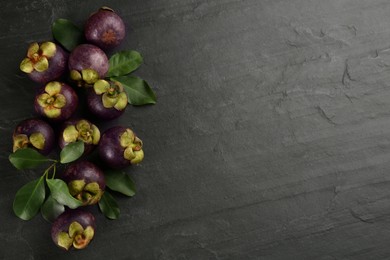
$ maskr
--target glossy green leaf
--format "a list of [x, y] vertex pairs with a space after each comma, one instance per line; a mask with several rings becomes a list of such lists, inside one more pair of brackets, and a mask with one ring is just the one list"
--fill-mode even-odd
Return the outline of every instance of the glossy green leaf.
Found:
[[13, 210], [16, 215], [20, 218], [24, 220], [28, 220], [34, 217], [38, 212], [45, 198], [45, 193], [44, 178], [43, 176], [36, 180], [29, 182], [19, 189], [15, 196], [13, 204]]
[[122, 171], [112, 170], [108, 170], [104, 173], [106, 182], [106, 186], [110, 188], [111, 190], [119, 192], [127, 196], [134, 196], [136, 192], [135, 184], [132, 180], [129, 175]]
[[74, 142], [70, 143], [63, 148], [60, 154], [60, 162], [63, 164], [71, 162], [76, 160], [82, 156], [84, 152], [84, 142], [80, 141], [76, 141], [78, 142]]
[[73, 197], [69, 192], [68, 186], [67, 185], [63, 180], [57, 179], [47, 179], [46, 182], [51, 192], [51, 196], [60, 204], [67, 206], [70, 208], [74, 209], [82, 205], [82, 202], [81, 202]]
[[57, 217], [65, 211], [65, 206], [59, 203], [50, 195], [43, 204], [41, 208], [41, 214], [43, 218], [49, 222], [53, 222]]
[[78, 45], [82, 43], [83, 43], [83, 34], [82, 30], [75, 25], [73, 23], [66, 19], [58, 19], [53, 23], [52, 28], [52, 32], [54, 39], [58, 41], [61, 45], [69, 51], [71, 51]]
[[122, 76], [130, 73], [135, 70], [142, 64], [143, 60], [143, 59], [140, 53], [136, 51], [122, 51], [115, 54], [109, 59], [109, 69], [106, 77], [121, 76]]
[[120, 214], [120, 210], [116, 201], [114, 197], [107, 191], [106, 190], [103, 194], [103, 195], [99, 202], [99, 207], [101, 211], [107, 218], [112, 219], [116, 219], [118, 218]]
[[156, 96], [152, 89], [150, 87], [147, 82], [140, 78], [132, 76], [121, 76], [117, 77], [114, 77], [110, 79], [112, 80], [121, 83], [127, 93], [128, 97], [128, 100], [129, 104], [136, 105], [155, 104], [156, 102]]
[[19, 149], [13, 153], [9, 155], [9, 161], [13, 164], [15, 168], [20, 169], [29, 169], [34, 168], [44, 163], [52, 160], [47, 158], [41, 154], [37, 151], [31, 148], [22, 148], [24, 149]]

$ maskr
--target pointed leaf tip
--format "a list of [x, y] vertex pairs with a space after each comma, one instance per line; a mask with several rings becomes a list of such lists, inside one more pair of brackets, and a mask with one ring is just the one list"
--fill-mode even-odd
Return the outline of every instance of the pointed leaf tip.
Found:
[[113, 220], [118, 218], [120, 214], [120, 210], [116, 201], [114, 197], [107, 191], [105, 191], [100, 201], [99, 202], [99, 208], [104, 215], [108, 218]]
[[27, 183], [18, 190], [15, 196], [13, 204], [13, 210], [15, 215], [24, 220], [29, 220], [35, 216], [38, 212], [45, 198], [45, 193], [44, 178], [43, 176], [38, 179]]
[[82, 202], [81, 202], [73, 197], [69, 192], [69, 190], [67, 185], [63, 180], [57, 179], [47, 179], [46, 182], [51, 192], [51, 195], [59, 204], [67, 206], [72, 209], [74, 209], [82, 205]]
[[134, 71], [142, 64], [143, 60], [143, 59], [140, 53], [136, 51], [131, 50], [129, 51], [122, 51], [115, 54], [109, 59], [109, 70], [106, 77], [121, 76], [122, 76], [130, 73]]
[[111, 80], [119, 82], [124, 88], [128, 96], [128, 103], [133, 105], [137, 105], [156, 104], [156, 96], [152, 89], [146, 81], [140, 78], [133, 76], [120, 76], [111, 78]]
[[54, 39], [60, 43], [63, 47], [69, 51], [71, 51], [77, 46], [83, 43], [83, 31], [67, 19], [61, 19], [63, 18], [59, 19], [58, 19], [53, 23], [52, 28], [52, 32]]
[[30, 169], [35, 168], [42, 164], [52, 160], [47, 158], [34, 149], [30, 148], [23, 148], [17, 150], [13, 153], [9, 155], [9, 160], [13, 165], [16, 168], [20, 170], [23, 169]]
[[107, 187], [114, 191], [119, 192], [125, 195], [130, 197], [135, 195], [136, 191], [135, 183], [133, 181], [130, 177], [129, 175], [122, 171], [112, 170], [108, 170], [104, 172]]
[[84, 142], [82, 141], [78, 141], [70, 143], [63, 148], [60, 153], [60, 162], [63, 164], [75, 161], [76, 160], [82, 156], [84, 152]]

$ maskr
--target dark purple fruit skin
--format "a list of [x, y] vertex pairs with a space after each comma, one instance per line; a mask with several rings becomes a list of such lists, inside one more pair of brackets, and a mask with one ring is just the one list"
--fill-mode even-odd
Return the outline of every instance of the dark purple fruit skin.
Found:
[[104, 9], [100, 9], [100, 10], [90, 16], [87, 21], [85, 25], [84, 32], [86, 40], [97, 46], [103, 49], [111, 49], [118, 46], [121, 43], [125, 36], [125, 26], [123, 21], [114, 11]]
[[122, 169], [132, 164], [131, 162], [123, 157], [124, 152], [125, 148], [121, 147], [120, 142], [120, 136], [125, 132], [127, 128], [120, 126], [115, 126], [105, 131], [102, 136], [99, 143], [98, 150], [100, 158], [110, 167], [114, 169]]
[[71, 53], [69, 58], [68, 65], [70, 71], [75, 70], [80, 72], [84, 69], [93, 69], [98, 73], [100, 78], [104, 78], [108, 70], [109, 66], [108, 58], [107, 57], [103, 50], [96, 46], [91, 44], [81, 44], [74, 49]]
[[42, 72], [34, 71], [30, 73], [27, 73], [30, 79], [36, 82], [41, 83], [46, 83], [57, 79], [61, 77], [64, 73], [66, 71], [68, 59], [69, 56], [67, 52], [61, 47], [57, 44], [56, 45], [56, 53], [53, 57], [49, 58], [48, 57], [49, 64], [49, 68], [46, 70]]
[[101, 119], [109, 120], [117, 118], [123, 114], [125, 112], [126, 108], [122, 110], [118, 110], [113, 107], [114, 108], [107, 108], [103, 106], [102, 97], [102, 95], [100, 95], [96, 94], [92, 87], [87, 90], [87, 107], [90, 112], [96, 116]]
[[53, 149], [55, 144], [55, 134], [53, 129], [49, 124], [42, 120], [38, 119], [26, 119], [18, 124], [15, 129], [13, 135], [24, 134], [28, 136], [32, 134], [37, 132], [42, 133], [42, 134], [45, 138], [45, 147], [41, 150], [31, 147], [32, 148], [36, 150], [42, 154], [45, 155], [49, 154]]
[[75, 221], [82, 225], [84, 229], [88, 227], [86, 226], [91, 226], [95, 230], [96, 230], [96, 226], [95, 219], [94, 215], [89, 212], [86, 211], [81, 209], [77, 209], [71, 210], [72, 209], [67, 209], [66, 211], [59, 216], [57, 218], [53, 223], [51, 229], [51, 235], [53, 242], [57, 245], [58, 245], [58, 241], [57, 237], [60, 232], [64, 232], [68, 233], [70, 224]]
[[[83, 120], [90, 122], [89, 121], [84, 119], [70, 119], [72, 120], [65, 121], [61, 127], [60, 131], [58, 143], [61, 149], [62, 149], [69, 143], [64, 140], [63, 136], [63, 132], [67, 126], [74, 125], [76, 125], [78, 121]], [[92, 152], [96, 146], [97, 145], [84, 143], [84, 155], [86, 155]]]
[[[78, 95], [77, 94], [72, 87], [64, 83], [61, 83], [61, 89], [60, 94], [64, 95], [66, 99], [66, 104], [65, 106], [61, 108], [61, 113], [59, 117], [55, 118], [49, 118], [50, 120], [55, 121], [63, 121], [68, 119], [73, 115], [77, 108], [79, 103]], [[36, 112], [40, 115], [44, 117], [46, 117], [43, 107], [40, 106], [37, 101], [38, 96], [44, 93], [45, 93], [45, 87], [43, 86], [38, 89], [38, 90], [34, 100], [34, 107]]]
[[69, 165], [61, 175], [60, 178], [67, 183], [68, 183], [74, 180], [84, 180], [86, 184], [93, 182], [97, 182], [99, 186], [102, 191], [104, 191], [105, 187], [105, 180], [103, 172], [94, 164], [88, 161], [78, 161]]

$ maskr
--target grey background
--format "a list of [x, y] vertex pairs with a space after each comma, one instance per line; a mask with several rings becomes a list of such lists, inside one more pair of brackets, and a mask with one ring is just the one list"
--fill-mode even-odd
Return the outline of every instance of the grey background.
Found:
[[[386, 0], [190, 0], [51, 1], [3, 0], [0, 15], [0, 105], [0, 157], [1, 161], [0, 204], [0, 259], [150, 259], [390, 259], [390, 2]], [[67, 18], [81, 26], [89, 14], [103, 5], [111, 6], [122, 16], [128, 29], [126, 40], [118, 50], [135, 49], [142, 53], [145, 63], [135, 74], [147, 80], [158, 95], [158, 103], [154, 106], [131, 108], [120, 119], [101, 125], [102, 129], [118, 124], [132, 127], [144, 141], [146, 158], [141, 165], [127, 170], [137, 184], [138, 192], [133, 199], [117, 196], [121, 209], [120, 220], [110, 221], [97, 213], [98, 228], [95, 239], [86, 250], [66, 253], [55, 247], [49, 236], [50, 225], [39, 216], [28, 222], [20, 220], [11, 212], [14, 193], [25, 183], [40, 176], [38, 171], [17, 171], [8, 163], [13, 128], [20, 120], [34, 116], [32, 102], [35, 85], [17, 69], [29, 42], [51, 39], [50, 25], [56, 18]]]

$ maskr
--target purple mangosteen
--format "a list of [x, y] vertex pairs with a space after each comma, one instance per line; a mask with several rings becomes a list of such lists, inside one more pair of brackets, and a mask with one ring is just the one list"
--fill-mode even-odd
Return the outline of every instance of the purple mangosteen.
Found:
[[90, 153], [100, 141], [100, 132], [97, 126], [93, 124], [89, 121], [84, 119], [80, 119], [76, 120], [69, 120], [64, 123], [60, 132], [59, 139], [59, 145], [62, 150], [67, 144], [78, 141], [84, 141], [84, 154]]
[[17, 125], [13, 133], [13, 152], [19, 149], [29, 147], [34, 149], [41, 153], [41, 154], [46, 155], [50, 153], [54, 147], [55, 141], [55, 136], [54, 132], [52, 128], [49, 124], [42, 120], [38, 119], [26, 119]]
[[85, 25], [84, 32], [86, 40], [91, 43], [103, 49], [109, 49], [113, 48], [117, 46], [121, 43], [125, 36], [125, 26], [123, 20], [111, 9], [107, 7], [102, 7], [96, 12], [91, 15], [88, 19]]
[[91, 85], [101, 78], [104, 78], [109, 68], [109, 62], [107, 57], [103, 50], [96, 46], [91, 44], [81, 44], [74, 49], [71, 53], [69, 58], [68, 65], [70, 71], [70, 75], [71, 79], [77, 82], [79, 86], [87, 85]]
[[44, 42], [40, 44], [34, 42], [29, 46], [26, 58], [21, 61], [20, 68], [23, 72], [27, 73], [30, 78], [34, 81], [40, 83], [46, 83], [55, 80], [59, 78], [63, 75], [65, 71], [67, 66], [68, 54], [58, 45], [52, 42]]
[[144, 157], [144, 153], [142, 149], [143, 145], [142, 141], [138, 138], [130, 128], [119, 126], [115, 126], [105, 131], [101, 138], [100, 142], [98, 147], [99, 155], [103, 162], [108, 166], [115, 169], [121, 169], [126, 167], [132, 164], [137, 164], [141, 162]]
[[103, 80], [99, 80], [95, 82], [93, 88], [89, 88], [87, 91], [87, 106], [90, 112], [100, 118], [110, 120], [118, 117], [123, 114], [127, 106], [128, 102], [127, 95], [122, 86], [119, 82], [115, 82]]
[[66, 182], [68, 186], [70, 194], [77, 199], [83, 203], [83, 205], [92, 205], [97, 203], [101, 198], [104, 192], [105, 188], [105, 180], [103, 172], [94, 164], [88, 161], [78, 161], [69, 165], [64, 171], [61, 175], [60, 178]]
[[73, 88], [66, 84], [56, 81], [52, 81], [45, 86], [40, 88], [36, 94], [34, 106], [37, 113], [42, 116], [46, 117], [54, 121], [61, 121], [69, 119], [73, 114], [76, 110], [78, 105], [78, 97], [76, 93]]
[[80, 209], [76, 209], [72, 210], [68, 209], [58, 217], [53, 223], [51, 229], [51, 236], [53, 241], [57, 246], [66, 250], [73, 248], [78, 249], [82, 249], [86, 247], [94, 237], [96, 227], [94, 215], [84, 210]]

